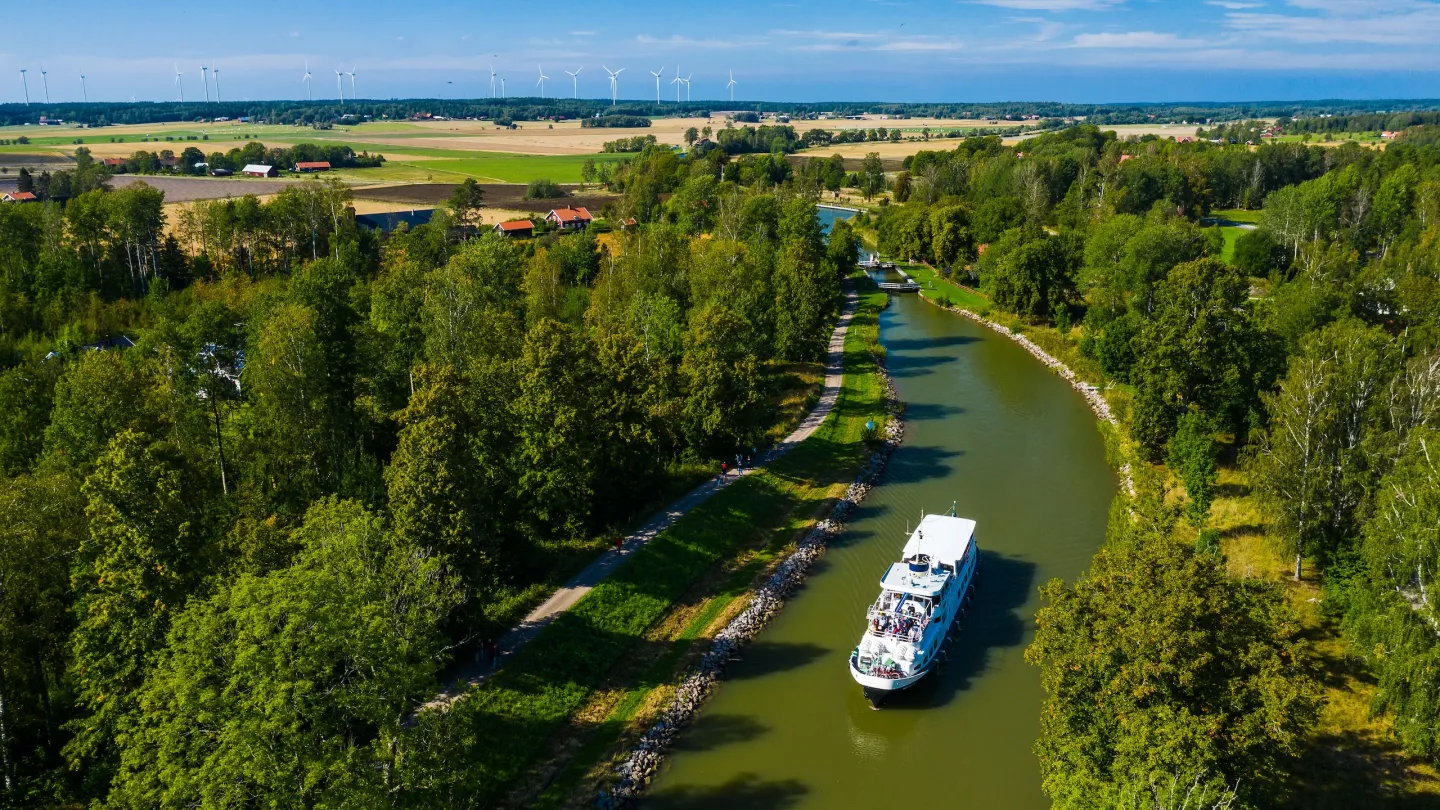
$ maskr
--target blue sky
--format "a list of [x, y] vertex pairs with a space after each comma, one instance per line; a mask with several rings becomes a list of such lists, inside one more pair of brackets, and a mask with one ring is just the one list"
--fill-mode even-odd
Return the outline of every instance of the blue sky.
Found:
[[491, 64], [506, 80], [508, 95], [535, 95], [540, 65], [548, 76], [547, 95], [572, 94], [569, 72], [578, 69], [581, 96], [608, 96], [603, 66], [626, 69], [619, 82], [622, 98], [654, 97], [653, 71], [663, 67], [662, 95], [674, 99], [674, 71], [691, 76], [694, 99], [724, 99], [728, 71], [735, 71], [737, 99], [809, 101], [840, 100], [947, 101], [1048, 100], [1080, 102], [1440, 97], [1440, 1], [1410, 0], [832, 0], [823, 3], [728, 0], [719, 3], [591, 2], [587, 3], [397, 2], [303, 3], [257, 0], [136, 7], [82, 0], [58, 4], [27, 2], [7, 4], [7, 29], [37, 33], [0, 42], [0, 102], [22, 100], [20, 68], [27, 68], [31, 100], [43, 99], [42, 66], [52, 100], [80, 99], [83, 72], [91, 100], [174, 99], [176, 63], [182, 72], [186, 98], [202, 98], [200, 64], [219, 66], [224, 98], [304, 98], [301, 75], [308, 58], [316, 98], [336, 96], [335, 68], [356, 69], [356, 87], [363, 98], [486, 96]]

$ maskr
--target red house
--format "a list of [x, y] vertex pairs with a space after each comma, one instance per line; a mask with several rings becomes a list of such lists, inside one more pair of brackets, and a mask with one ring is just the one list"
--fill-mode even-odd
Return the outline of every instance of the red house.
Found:
[[546, 221], [556, 225], [560, 231], [570, 231], [583, 230], [592, 222], [593, 218], [589, 211], [584, 207], [553, 209], [546, 216]]
[[528, 220], [514, 220], [499, 223], [494, 226], [493, 230], [500, 235], [515, 238], [521, 238], [533, 236], [533, 224]]
[[306, 161], [295, 164], [295, 171], [304, 173], [315, 172], [322, 172], [330, 170], [332, 165], [327, 161]]
[[38, 201], [38, 197], [31, 192], [26, 192], [17, 191], [13, 192], [8, 192], [0, 196], [0, 202], [15, 203], [33, 202]]

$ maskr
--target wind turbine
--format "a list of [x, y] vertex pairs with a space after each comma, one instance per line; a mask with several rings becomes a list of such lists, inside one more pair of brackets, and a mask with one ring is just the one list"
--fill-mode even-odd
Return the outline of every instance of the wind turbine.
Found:
[[676, 86], [676, 95], [677, 105], [681, 100], [681, 86], [685, 81], [685, 79], [679, 75], [679, 67], [677, 63], [677, 70], [675, 76], [670, 83]]
[[358, 68], [358, 63], [352, 67], [352, 70], [347, 72], [352, 88], [352, 102], [357, 98], [355, 82], [356, 72]]
[[618, 95], [618, 77], [626, 68], [622, 68], [616, 71], [611, 71], [602, 64], [602, 68], [609, 74], [610, 85], [612, 94], [612, 106], [615, 106]]
[[567, 71], [564, 72], [571, 76], [574, 84], [573, 95], [574, 98], [578, 99], [578, 74], [583, 71], [583, 66], [573, 72]]
[[496, 95], [496, 83], [497, 75], [493, 67], [493, 62], [490, 66], [490, 80], [489, 97], [493, 99]]
[[339, 101], [342, 106], [343, 104], [343, 83], [342, 72], [336, 68], [335, 73], [337, 80], [337, 87], [339, 94]]
[[691, 102], [691, 80], [693, 77], [693, 72], [685, 78], [686, 101]]
[[501, 96], [502, 100], [506, 98], [506, 81], [504, 77], [501, 77], [500, 81], [501, 83]]
[[220, 68], [215, 67], [211, 69], [215, 85], [215, 101], [217, 104], [221, 102], [219, 79]]
[[177, 99], [180, 103], [183, 103], [183, 86], [182, 73], [178, 68], [178, 63], [175, 66], [175, 82], [178, 94]]
[[22, 86], [24, 89], [25, 104], [28, 106], [30, 102], [28, 98], [28, 82], [26, 76], [27, 70], [21, 67], [20, 72], [22, 76]]
[[737, 84], [737, 83], [733, 76], [733, 68], [730, 72], [730, 77], [727, 86], [730, 93], [730, 101], [734, 102], [734, 88]]
[[539, 78], [537, 84], [540, 89], [540, 96], [543, 100], [545, 96], [544, 82], [550, 77], [545, 76], [543, 72], [543, 67], [536, 65], [539, 69]]
[[88, 90], [86, 86], [86, 77], [83, 73], [80, 77], [82, 84], [82, 97], [84, 102], [88, 104]]
[[302, 80], [306, 87], [307, 93], [307, 101], [313, 101], [313, 98], [311, 90], [311, 75], [312, 75], [308, 69], [308, 58], [305, 62], [305, 71]]
[[210, 99], [209, 90], [209, 83], [207, 71], [209, 68], [201, 63], [200, 68], [202, 72], [202, 83], [204, 90], [206, 102], [209, 103]]
[[42, 64], [41, 69], [42, 77], [42, 81], [46, 103], [50, 104], [50, 98], [48, 92], [48, 82], [47, 73]]
[[660, 91], [660, 79], [663, 72], [663, 67], [658, 71], [650, 71], [655, 78], [656, 82], [657, 104], [661, 102]]

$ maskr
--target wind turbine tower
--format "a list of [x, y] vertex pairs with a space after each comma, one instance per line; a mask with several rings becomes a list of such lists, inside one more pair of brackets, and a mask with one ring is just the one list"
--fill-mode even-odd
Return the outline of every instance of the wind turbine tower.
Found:
[[42, 82], [44, 89], [45, 103], [50, 104], [50, 98], [48, 92], [48, 80], [47, 73], [42, 64], [41, 70], [42, 78]]
[[217, 66], [211, 69], [214, 80], [215, 88], [215, 101], [217, 104], [221, 102], [221, 98], [219, 80], [220, 69]]
[[693, 77], [693, 72], [684, 79], [686, 95], [686, 101], [688, 102], [692, 100], [691, 95], [691, 80]]
[[540, 96], [543, 100], [545, 97], [545, 92], [544, 83], [549, 77], [545, 76], [543, 72], [543, 67], [536, 65], [539, 69], [539, 78], [537, 84], [540, 90]]
[[26, 76], [27, 70], [21, 67], [20, 71], [22, 78], [22, 87], [24, 91], [25, 104], [28, 106], [30, 102], [28, 96], [28, 81]]
[[305, 63], [305, 71], [302, 80], [306, 87], [307, 95], [307, 101], [313, 101], [311, 86], [311, 73], [308, 69], [308, 58]]
[[675, 86], [677, 104], [681, 102], [681, 87], [685, 81], [684, 77], [680, 76], [678, 63], [675, 77], [672, 79], [671, 84]]
[[349, 76], [352, 89], [352, 102], [357, 98], [355, 81], [356, 73], [358, 69], [358, 63], [352, 67], [352, 70], [347, 72], [348, 77]]
[[493, 99], [496, 97], [496, 84], [497, 76], [492, 63], [490, 66], [490, 78], [489, 97]]
[[210, 101], [208, 70], [207, 66], [202, 64], [200, 68], [202, 72], [202, 83], [207, 105]]
[[82, 98], [85, 103], [88, 103], [88, 90], [86, 86], [86, 76], [82, 73], [80, 77], [82, 84]]
[[569, 71], [564, 72], [571, 76], [574, 85], [573, 90], [573, 98], [578, 99], [578, 74], [583, 71], [583, 66], [573, 72]]
[[624, 68], [615, 71], [611, 71], [602, 64], [602, 68], [609, 74], [610, 87], [612, 94], [612, 106], [615, 106], [618, 98], [618, 76], [626, 69]]
[[661, 102], [660, 78], [663, 72], [663, 67], [658, 71], [650, 71], [655, 78], [656, 82], [657, 104]]
[[734, 102], [734, 88], [737, 84], [737, 83], [733, 76], [733, 68], [730, 72], [730, 77], [727, 85], [730, 95], [730, 101]]
[[337, 78], [337, 88], [339, 95], [339, 101], [342, 106], [343, 104], [343, 82], [342, 73], [338, 68], [334, 71]]
[[175, 66], [175, 82], [177, 89], [177, 100], [181, 103], [183, 103], [183, 84], [182, 73], [178, 68], [178, 63]]

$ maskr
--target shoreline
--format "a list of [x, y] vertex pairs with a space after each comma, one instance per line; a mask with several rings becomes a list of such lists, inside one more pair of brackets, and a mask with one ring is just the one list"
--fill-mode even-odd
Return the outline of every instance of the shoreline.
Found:
[[[1073, 389], [1083, 397], [1097, 418], [1118, 430], [1119, 422], [1112, 412], [1099, 387], [1082, 379], [1067, 365], [1036, 344], [1023, 334], [1015, 332], [1008, 327], [962, 307], [945, 305], [919, 294], [922, 301], [947, 311], [961, 315], [1006, 337], [1018, 344], [1034, 357], [1068, 382]], [[1136, 492], [1130, 463], [1126, 461], [1121, 463], [1118, 471], [1122, 485], [1127, 494], [1133, 497]]]
[[745, 608], [718, 633], [699, 662], [681, 681], [672, 700], [631, 748], [628, 757], [615, 769], [619, 779], [597, 793], [594, 806], [610, 810], [632, 806], [645, 790], [676, 740], [719, 685], [731, 659], [762, 631], [807, 577], [810, 566], [824, 553], [830, 541], [844, 530], [846, 519], [877, 483], [886, 468], [890, 456], [904, 440], [903, 410], [882, 355], [875, 353], [876, 373], [881, 381], [886, 419], [882, 443], [871, 453], [844, 494], [825, 517], [817, 522], [760, 586], [754, 589]]

